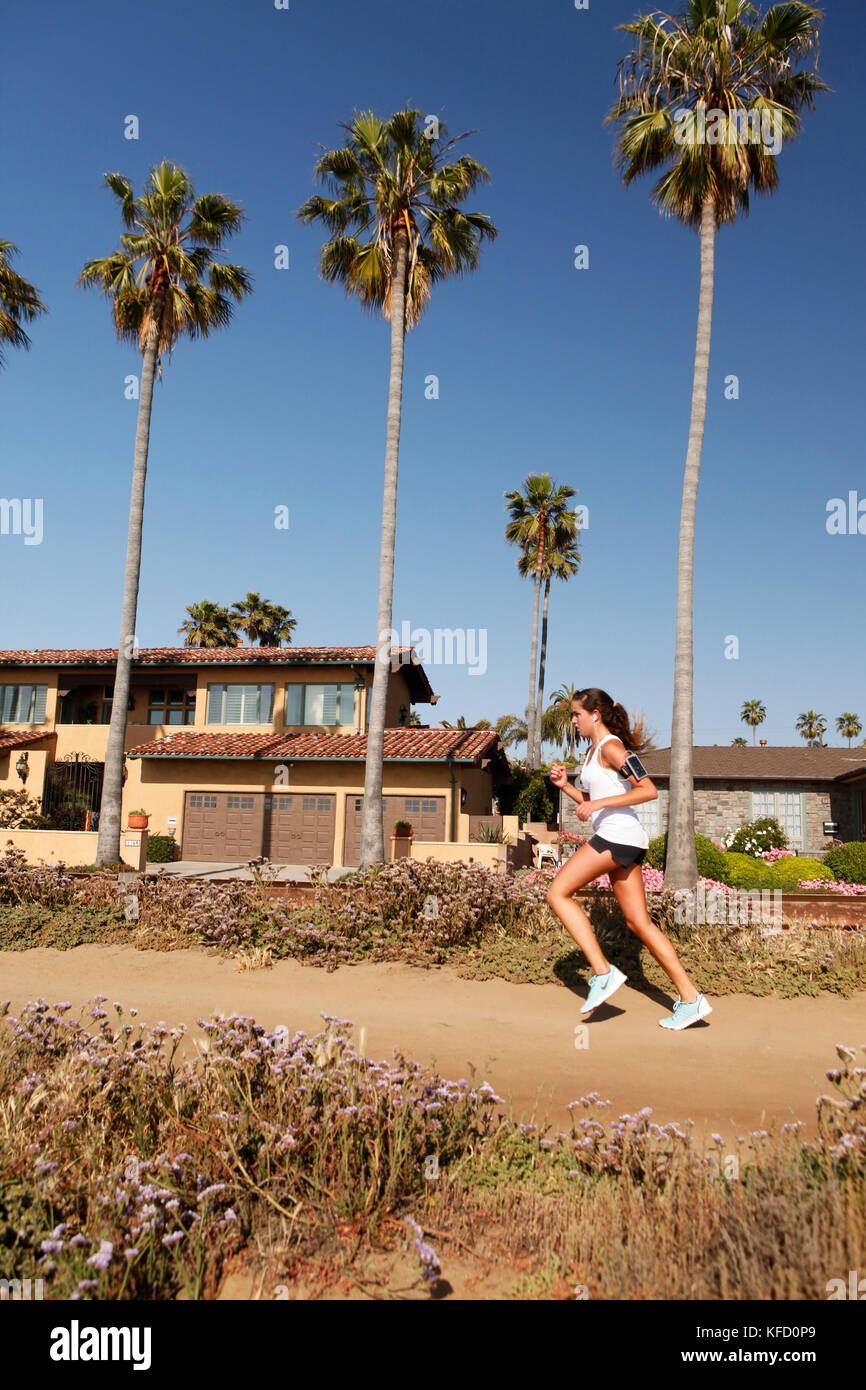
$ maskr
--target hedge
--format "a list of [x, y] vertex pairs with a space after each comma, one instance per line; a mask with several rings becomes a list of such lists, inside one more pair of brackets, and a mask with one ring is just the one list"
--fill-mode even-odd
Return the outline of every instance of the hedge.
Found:
[[[695, 839], [698, 873], [703, 877], [724, 883], [729, 883], [728, 872], [728, 860], [730, 856], [721, 850], [707, 837], [696, 834]], [[665, 867], [667, 842], [667, 832], [650, 841], [645, 862], [662, 871]]]
[[838, 880], [850, 883], [866, 884], [866, 841], [852, 841], [831, 849], [824, 858], [824, 864], [832, 870]]

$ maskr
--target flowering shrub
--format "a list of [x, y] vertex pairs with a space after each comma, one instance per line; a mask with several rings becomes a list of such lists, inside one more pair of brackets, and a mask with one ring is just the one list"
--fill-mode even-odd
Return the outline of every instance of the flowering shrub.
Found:
[[798, 881], [797, 888], [804, 891], [818, 891], [825, 892], [829, 891], [849, 896], [860, 895], [866, 895], [866, 884], [853, 884], [842, 881], [831, 882], [824, 879], [806, 879]]
[[794, 851], [785, 848], [777, 847], [772, 848], [761, 852], [758, 856], [767, 863], [772, 864], [785, 857], [794, 855]]
[[[651, 1233], [683, 1219], [674, 1240], [684, 1239], [697, 1208], [719, 1226], [732, 1211], [728, 1175], [720, 1171], [725, 1139], [713, 1134], [719, 1154], [694, 1151], [689, 1132], [695, 1121], [654, 1125], [649, 1105], [604, 1124], [595, 1116], [613, 1104], [595, 1091], [570, 1104], [571, 1128], [555, 1135], [494, 1109], [503, 1102], [490, 1085], [445, 1080], [396, 1054], [390, 1063], [358, 1055], [345, 1033], [352, 1023], [322, 1013], [326, 1028], [312, 1037], [283, 1027], [270, 1032], [247, 1016], [197, 1020], [209, 1040], [202, 1056], [181, 1064], [175, 1058], [186, 1029], [124, 1023], [119, 1002], [114, 1025], [98, 995], [86, 1026], [68, 1016], [70, 1004], [28, 1003], [14, 1019], [0, 1002], [0, 1114], [15, 1120], [0, 1126], [0, 1279], [44, 1279], [47, 1298], [116, 1300], [215, 1296], [227, 1257], [267, 1248], [270, 1225], [279, 1226], [282, 1256], [289, 1231], [312, 1253], [341, 1220], [374, 1234], [382, 1216], [403, 1216], [431, 1294], [441, 1274], [440, 1262], [419, 1221], [404, 1213], [423, 1204], [430, 1156], [449, 1174], [456, 1208], [471, 1210], [472, 1187], [495, 1187], [497, 1225], [508, 1211], [508, 1185], [534, 1177], [545, 1201], [563, 1202], [563, 1219], [584, 1227], [588, 1201], [594, 1213], [585, 1258], [596, 1260], [599, 1236], [621, 1234], [637, 1209]], [[782, 1125], [780, 1153], [765, 1129], [752, 1131], [760, 1182], [735, 1182], [737, 1221], [730, 1226], [732, 1256], [741, 1250], [745, 1270], [763, 1236], [771, 1259], [783, 1230], [798, 1231], [806, 1200], [821, 1200], [814, 1224], [829, 1230], [842, 1203], [852, 1240], [862, 1235], [866, 1145], [864, 1074], [853, 1049], [836, 1045], [843, 1067], [826, 1072], [837, 1097], [820, 1097], [817, 1143], [799, 1140], [800, 1120]], [[693, 1287], [698, 1268], [690, 1259], [678, 1287]], [[671, 1268], [670, 1250], [659, 1239], [659, 1270]], [[654, 1243], [647, 1241], [639, 1276], [643, 1283]], [[561, 1252], [561, 1228], [547, 1234]], [[633, 1264], [632, 1241], [621, 1258]]]
[[125, 1024], [114, 1029], [98, 995], [91, 1013], [94, 1031], [65, 1016], [71, 1006], [38, 1000], [0, 1026], [0, 1108], [19, 1117], [16, 1125], [0, 1128], [0, 1167], [6, 1183], [0, 1197], [0, 1277], [43, 1277], [51, 1298], [166, 1298], [182, 1287], [193, 1297], [212, 1294], [224, 1259], [238, 1247], [254, 1215], [272, 1210], [305, 1224], [315, 1223], [319, 1195], [328, 1193], [335, 1211], [369, 1220], [401, 1198], [424, 1190], [423, 1159], [431, 1151], [445, 1164], [478, 1146], [499, 1122], [494, 1089], [430, 1075], [398, 1054], [391, 1064], [359, 1057], [346, 1034], [352, 1023], [324, 1014], [327, 1029], [313, 1037], [280, 1029], [270, 1033], [251, 1018], [234, 1016], [197, 1021], [209, 1039], [203, 1059], [175, 1065], [175, 1052], [186, 1029]]
[[[826, 1075], [836, 1090], [839, 1098], [820, 1096], [818, 1102], [819, 1145], [829, 1150], [829, 1155], [844, 1173], [866, 1174], [866, 1073], [866, 1068], [852, 1066], [857, 1059], [856, 1050], [836, 1043], [837, 1055], [843, 1064], [842, 1068], [828, 1071]], [[860, 1048], [866, 1056], [866, 1045]]]
[[758, 857], [766, 850], [776, 848], [786, 848], [787, 838], [777, 819], [773, 817], [766, 817], [744, 824], [735, 832], [728, 830], [723, 838], [727, 850], [737, 853], [744, 853]]

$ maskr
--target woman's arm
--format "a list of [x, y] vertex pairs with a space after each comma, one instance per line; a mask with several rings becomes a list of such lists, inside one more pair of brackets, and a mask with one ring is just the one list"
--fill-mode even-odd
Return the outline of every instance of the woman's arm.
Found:
[[587, 795], [583, 790], [566, 783], [560, 790], [563, 792], [578, 804], [581, 804], [588, 799]]
[[[658, 798], [658, 792], [650, 777], [644, 777], [639, 780], [632, 775], [628, 779], [632, 784], [633, 790], [614, 796], [596, 799], [592, 805], [597, 808], [639, 804]], [[606, 744], [599, 752], [604, 755], [604, 762], [612, 770], [619, 772], [627, 755], [625, 748], [621, 741], [617, 738]]]

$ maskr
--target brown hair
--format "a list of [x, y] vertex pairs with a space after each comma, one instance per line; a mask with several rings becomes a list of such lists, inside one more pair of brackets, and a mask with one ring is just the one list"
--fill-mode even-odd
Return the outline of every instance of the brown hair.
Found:
[[636, 745], [627, 714], [623, 706], [611, 699], [607, 692], [598, 688], [588, 688], [575, 692], [573, 699], [579, 701], [588, 712], [598, 711], [602, 722], [618, 737], [629, 751], [633, 751]]

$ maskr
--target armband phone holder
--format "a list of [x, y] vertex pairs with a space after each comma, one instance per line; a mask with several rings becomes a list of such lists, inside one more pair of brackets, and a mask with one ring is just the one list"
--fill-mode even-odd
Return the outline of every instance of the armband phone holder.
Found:
[[649, 776], [647, 771], [637, 756], [632, 753], [626, 759], [620, 770], [620, 775], [626, 777], [634, 776], [638, 781]]

